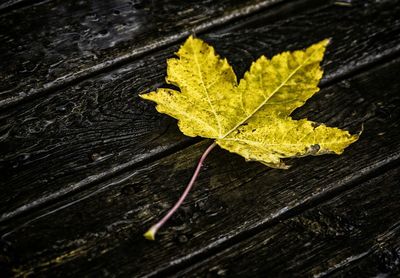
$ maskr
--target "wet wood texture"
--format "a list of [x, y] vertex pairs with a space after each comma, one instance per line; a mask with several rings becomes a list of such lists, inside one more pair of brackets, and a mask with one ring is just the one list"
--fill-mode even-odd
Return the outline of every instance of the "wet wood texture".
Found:
[[195, 1], [173, 0], [169, 1], [125, 0], [101, 1], [69, 1], [55, 0], [42, 2], [9, 12], [0, 16], [0, 26], [2, 26], [0, 56], [2, 64], [0, 91], [0, 107], [12, 104], [34, 95], [47, 92], [76, 80], [122, 63], [153, 50], [175, 42], [191, 33], [203, 31], [269, 6], [280, 0], [275, 0]]
[[[242, 158], [220, 150], [211, 153], [205, 168], [185, 206], [173, 220], [169, 227], [160, 232], [159, 241], [150, 243], [141, 237], [144, 229], [159, 218], [176, 199], [193, 171], [194, 163], [210, 142], [202, 142], [140, 168], [125, 173], [45, 209], [4, 225], [3, 238], [9, 244], [11, 253], [18, 254], [17, 260], [20, 264], [16, 269], [22, 274], [33, 272], [75, 276], [81, 274], [98, 276], [104, 271], [120, 275], [127, 273], [137, 276], [149, 274], [163, 276], [236, 242], [242, 238], [279, 220], [292, 212], [308, 206], [311, 201], [317, 202], [325, 196], [352, 187], [396, 163], [400, 155], [399, 136], [399, 98], [397, 93], [400, 84], [391, 82], [396, 76], [400, 60], [326, 88], [305, 107], [306, 114], [299, 112], [298, 117], [307, 116], [311, 119], [358, 130], [363, 122], [365, 130], [358, 143], [353, 145], [341, 156], [312, 157], [292, 161], [293, 167], [286, 171], [269, 169], [258, 163], [246, 163]], [[102, 261], [108, 265], [98, 269]], [[332, 106], [338, 109], [327, 113]], [[55, 261], [66, 256], [65, 260]], [[386, 108], [385, 112], [381, 112], [382, 107]]]
[[[1, 11], [0, 20], [7, 30], [1, 33], [1, 44], [0, 149], [1, 190], [0, 199], [0, 271], [8, 276], [49, 276], [53, 277], [102, 276], [262, 277], [266, 276], [367, 277], [381, 275], [400, 275], [399, 206], [400, 102], [398, 73], [400, 69], [400, 7], [397, 1], [287, 1], [198, 1], [194, 4], [186, 1], [113, 1], [101, 4], [90, 1], [71, 2], [55, 1], [15, 1]], [[253, 60], [262, 54], [270, 56], [287, 49], [303, 48], [326, 37], [332, 38], [323, 65], [325, 73], [320, 92], [295, 113], [294, 118], [304, 117], [347, 129], [354, 133], [364, 129], [361, 139], [339, 156], [310, 157], [288, 162], [294, 166], [286, 171], [270, 169], [258, 163], [250, 163], [237, 156], [218, 149], [211, 153], [190, 197], [155, 242], [147, 242], [141, 234], [172, 205], [191, 176], [195, 163], [210, 141], [182, 136], [172, 119], [156, 112], [152, 104], [138, 99], [137, 94], [163, 85], [167, 58], [171, 57], [186, 35], [194, 31], [231, 62], [238, 76], [242, 76]]]
[[[0, 166], [6, 176], [3, 202], [0, 206], [1, 222], [28, 210], [53, 201], [67, 194], [85, 188], [127, 169], [169, 154], [193, 142], [178, 131], [174, 120], [155, 112], [152, 104], [138, 100], [137, 93], [163, 85], [166, 68], [165, 61], [177, 49], [177, 44], [112, 71], [86, 80], [50, 95], [40, 97], [0, 113], [3, 139], [0, 143], [3, 153]], [[302, 48], [326, 37], [333, 37], [324, 62], [325, 74], [323, 84], [353, 73], [371, 64], [390, 57], [397, 53], [400, 43], [400, 22], [396, 15], [400, 10], [399, 4], [390, 2], [379, 5], [369, 11], [362, 10], [363, 5], [346, 8], [325, 4], [310, 10], [305, 4], [283, 6], [279, 11], [258, 14], [205, 35], [201, 37], [216, 46], [216, 50], [230, 60], [238, 76], [242, 76], [253, 60], [263, 54], [271, 56], [285, 49]], [[357, 48], [348, 46], [357, 43]], [[382, 14], [383, 19], [376, 14]]]
[[193, 276], [206, 277], [211, 273], [229, 276], [232, 274], [243, 277], [263, 277], [267, 276], [276, 277], [358, 277], [361, 273], [367, 277], [377, 277], [384, 276], [391, 272], [399, 272], [400, 224], [400, 192], [399, 188], [400, 168], [398, 167], [366, 182], [360, 184], [320, 205], [311, 208], [291, 218], [283, 220], [278, 224], [215, 255], [179, 273], [181, 277]]

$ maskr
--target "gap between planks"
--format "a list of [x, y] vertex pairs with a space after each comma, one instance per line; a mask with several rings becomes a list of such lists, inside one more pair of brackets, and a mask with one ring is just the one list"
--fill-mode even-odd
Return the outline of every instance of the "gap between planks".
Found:
[[[192, 34], [201, 34], [212, 29], [223, 26], [233, 21], [253, 14], [262, 11], [267, 8], [275, 9], [280, 5], [288, 4], [282, 0], [270, 0], [268, 1], [264, 1], [242, 8], [236, 10], [230, 14], [218, 18], [212, 19], [207, 22], [194, 27], [190, 30], [186, 30], [176, 34], [167, 36], [151, 44], [134, 49], [131, 53], [112, 58], [114, 59], [104, 61], [100, 63], [72, 74], [60, 77], [53, 81], [44, 84], [42, 88], [36, 89], [26, 93], [24, 96], [13, 96], [0, 101], [0, 109], [5, 109], [10, 108], [18, 104], [29, 100], [37, 96], [53, 93], [56, 91], [78, 83], [94, 76], [111, 71], [117, 68], [127, 64], [145, 55], [150, 54], [160, 49], [168, 47], [177, 43], [183, 42], [184, 38]], [[291, 5], [297, 5], [312, 2], [315, 0], [299, 0], [294, 3], [288, 3]]]
[[0, 16], [6, 13], [11, 12], [15, 10], [27, 7], [33, 5], [41, 4], [44, 2], [48, 2], [53, 0], [41, 0], [37, 1], [33, 0], [8, 0], [1, 4], [0, 5]]
[[[288, 275], [289, 273], [304, 276], [314, 273], [313, 277], [325, 277], [343, 271], [376, 254], [381, 252], [386, 247], [390, 246], [392, 250], [397, 250], [389, 245], [393, 241], [400, 230], [399, 219], [393, 219], [397, 206], [395, 200], [400, 191], [389, 193], [395, 189], [400, 168], [394, 164], [393, 167], [386, 169], [379, 175], [337, 194], [328, 200], [322, 200], [314, 206], [305, 209], [295, 215], [289, 217], [253, 236], [241, 241], [206, 259], [179, 272], [177, 277], [184, 277], [184, 273], [203, 273], [210, 269], [218, 268], [225, 269], [232, 273], [233, 264], [229, 262], [240, 256], [252, 255], [247, 264], [255, 263], [250, 271], [254, 276], [253, 270], [263, 269], [257, 273], [263, 273], [269, 269], [275, 276], [279, 273]], [[382, 216], [386, 220], [379, 219], [381, 224], [392, 218], [388, 225], [374, 235], [375, 230], [371, 226], [379, 227], [373, 219], [388, 210], [388, 215]], [[333, 252], [328, 248], [334, 246], [338, 247], [344, 241], [349, 243], [355, 240], [355, 246], [349, 246], [350, 252], [343, 253], [339, 252]], [[293, 229], [290, 224], [303, 217], [307, 220], [315, 221], [311, 224], [305, 225], [305, 231]], [[298, 235], [295, 243], [282, 252], [282, 257], [276, 254], [269, 256], [268, 251], [278, 250]], [[348, 230], [340, 224], [340, 220], [336, 223], [336, 219], [341, 219], [352, 228]], [[383, 189], [375, 199], [375, 195], [379, 190], [375, 187], [382, 184]], [[328, 237], [331, 232], [336, 233], [338, 228], [339, 236]], [[378, 209], [381, 213], [374, 212], [375, 205], [381, 203]], [[308, 236], [304, 234], [315, 231], [314, 236]], [[356, 212], [365, 213], [366, 220]], [[265, 256], [256, 261], [257, 255]], [[315, 254], [314, 258], [310, 258], [309, 254]], [[326, 232], [329, 240], [323, 237]], [[296, 257], [290, 255], [297, 251]], [[314, 223], [319, 228], [312, 228]], [[332, 252], [332, 257], [325, 256]], [[365, 240], [367, 244], [359, 244]], [[285, 244], [279, 241], [281, 237]], [[244, 249], [244, 255], [239, 251]], [[305, 270], [300, 275], [299, 270]], [[387, 190], [389, 183], [391, 190]], [[309, 212], [311, 217], [306, 217]], [[391, 265], [397, 265], [394, 261]], [[240, 269], [240, 263], [236, 271]], [[355, 208], [354, 214], [351, 212]], [[284, 235], [280, 236], [283, 231]]]
[[[56, 203], [57, 202], [74, 195], [96, 185], [101, 182], [108, 180], [127, 171], [130, 171], [169, 156], [177, 152], [185, 149], [195, 144], [209, 139], [195, 138], [187, 141], [181, 142], [169, 149], [160, 152], [156, 152], [153, 156], [150, 156], [145, 159], [139, 161], [135, 160], [125, 163], [113, 168], [109, 171], [87, 179], [82, 180], [66, 190], [60, 190], [41, 198], [35, 200], [35, 201], [20, 207], [10, 212], [4, 214], [0, 220], [0, 223], [8, 223], [18, 217], [22, 217]], [[399, 57], [400, 52], [396, 48], [396, 51], [388, 55], [374, 61], [369, 64], [356, 68], [352, 71], [334, 77], [323, 82], [319, 86], [321, 89], [332, 85], [341, 81], [358, 75], [369, 70], [379, 67]]]
[[[153, 162], [170, 155], [177, 151], [182, 150], [201, 140], [194, 140], [192, 141], [182, 142], [176, 145], [171, 149], [153, 155], [142, 161], [130, 161], [113, 168], [109, 171], [93, 177], [91, 177], [75, 184], [68, 190], [60, 190], [43, 198], [40, 198], [24, 206], [18, 208], [13, 211], [6, 214], [4, 218], [4, 222], [7, 222], [15, 217], [26, 214], [30, 212], [47, 206], [74, 194], [82, 191], [100, 182], [111, 178], [124, 172], [147, 164]], [[349, 71], [342, 72], [333, 76], [325, 82], [321, 82], [321, 87], [324, 87], [372, 68], [391, 60], [399, 53], [399, 49], [395, 48], [396, 49], [390, 48], [387, 53], [383, 51], [380, 56], [375, 60], [371, 61], [367, 64], [356, 67]], [[241, 23], [236, 27], [238, 28], [247, 23]]]
[[[246, 230], [230, 234], [225, 238], [221, 238], [211, 243], [207, 247], [200, 249], [204, 252], [213, 252], [226, 244], [234, 244], [243, 238], [252, 237], [254, 233], [264, 229], [275, 223], [285, 217], [291, 217], [292, 214], [296, 214], [299, 210], [301, 211], [332, 197], [332, 195], [336, 195], [345, 190], [352, 188], [364, 180], [368, 179], [377, 175], [381, 172], [385, 171], [385, 169], [389, 169], [398, 164], [400, 153], [397, 149], [397, 151], [388, 156], [377, 159], [373, 165], [364, 165], [354, 176], [351, 172], [341, 178], [338, 183], [336, 180], [330, 182], [329, 190], [319, 193], [315, 195], [311, 195], [296, 203], [293, 203], [290, 208], [280, 210], [273, 214], [271, 218], [262, 220], [250, 225]], [[185, 256], [180, 259], [176, 259], [170, 264], [157, 272], [157, 273], [154, 272], [150, 275], [160, 275], [171, 272], [174, 272], [173, 267], [182, 267], [193, 260], [201, 259], [202, 254], [199, 254], [197, 250], [193, 256]]]
[[175, 274], [176, 272], [180, 271], [209, 257], [217, 254], [228, 248], [232, 247], [263, 232], [268, 228], [272, 227], [282, 221], [287, 220], [296, 216], [343, 193], [353, 188], [362, 183], [379, 176], [390, 170], [400, 166], [400, 153], [396, 153], [396, 154], [379, 163], [376, 168], [367, 169], [361, 173], [358, 173], [349, 179], [341, 180], [332, 189], [311, 197], [302, 202], [297, 203], [291, 209], [280, 211], [271, 218], [264, 221], [262, 221], [242, 232], [234, 235], [229, 238], [223, 238], [219, 241], [214, 242], [210, 245], [198, 250], [185, 258], [171, 261], [167, 267], [158, 269], [144, 277], [163, 277]]

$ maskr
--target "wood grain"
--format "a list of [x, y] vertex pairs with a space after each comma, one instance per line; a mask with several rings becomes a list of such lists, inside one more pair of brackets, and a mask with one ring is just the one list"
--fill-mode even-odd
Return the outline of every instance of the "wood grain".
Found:
[[[374, 245], [372, 245], [368, 253], [364, 256], [356, 260], [344, 265], [344, 267], [337, 269], [340, 271], [332, 271], [332, 277], [351, 277], [361, 276], [360, 274], [365, 277], [379, 276], [379, 275], [392, 277], [400, 276], [400, 240], [399, 242], [400, 234], [399, 223], [396, 223], [395, 225], [383, 233], [379, 234], [375, 239]], [[399, 181], [393, 180], [394, 184]]]
[[209, 142], [203, 142], [132, 171], [128, 171], [105, 182], [28, 216], [19, 218], [2, 227], [2, 242], [4, 246], [3, 265], [18, 276], [34, 273], [38, 275], [58, 277], [122, 275], [135, 276], [164, 276], [209, 256], [251, 235], [263, 230], [299, 210], [303, 210], [347, 189], [357, 188], [359, 184], [398, 162], [400, 155], [400, 137], [399, 120], [400, 113], [399, 82], [391, 82], [396, 79], [400, 64], [400, 59], [324, 89], [300, 110], [295, 117], [305, 117], [331, 125], [350, 128], [354, 132], [364, 124], [364, 131], [359, 141], [351, 146], [340, 156], [310, 157], [288, 162], [294, 166], [286, 171], [267, 168], [259, 163], [247, 163], [240, 157], [218, 149], [212, 152], [188, 201], [166, 228], [161, 231], [156, 242], [145, 241], [142, 234], [148, 226], [156, 221], [177, 198], [190, 176], [196, 161]]
[[3, 0], [0, 4], [0, 14], [8, 13], [8, 12], [22, 8], [33, 4], [37, 4], [42, 1], [45, 1], [43, 0]]
[[[194, 142], [180, 134], [173, 120], [155, 112], [152, 104], [138, 100], [137, 94], [163, 85], [165, 72], [165, 61], [177, 49], [176, 45], [154, 53], [109, 73], [88, 79], [76, 85], [3, 111], [0, 115], [1, 136], [0, 145], [1, 149], [0, 166], [3, 177], [1, 184], [3, 196], [0, 206], [1, 220], [6, 220], [83, 189], [123, 171], [169, 154]], [[202, 37], [216, 47], [217, 51], [230, 60], [238, 76], [242, 76], [253, 60], [262, 54], [271, 56], [284, 50], [302, 48], [326, 37], [333, 38], [324, 62], [325, 74], [323, 84], [336, 80], [384, 59], [388, 59], [397, 53], [400, 43], [400, 21], [396, 15], [400, 8], [395, 2], [369, 2], [369, 9], [361, 9], [368, 3], [363, 1], [350, 7], [343, 7], [330, 4], [311, 10], [290, 5], [278, 11], [257, 14], [225, 28], [216, 30]], [[326, 109], [327, 115], [344, 113], [335, 109]]]
[[400, 242], [400, 204], [399, 200], [400, 196], [399, 182], [400, 178], [400, 168], [397, 167], [346, 192], [324, 203], [310, 209], [292, 218], [282, 221], [278, 224], [211, 257], [179, 273], [174, 277], [217, 277], [221, 276], [232, 277], [397, 277], [400, 273], [400, 256], [399, 252]]
[[0, 107], [8, 106], [35, 95], [52, 91], [73, 81], [121, 64], [155, 49], [163, 47], [187, 36], [191, 33], [200, 32], [262, 9], [282, 0], [231, 0], [213, 1], [207, 0], [192, 2], [181, 0], [159, 1], [134, 0], [92, 1], [67, 1], [55, 0], [48, 1], [18, 9], [0, 16], [0, 26], [2, 26], [0, 50], [1, 69], [0, 74]]

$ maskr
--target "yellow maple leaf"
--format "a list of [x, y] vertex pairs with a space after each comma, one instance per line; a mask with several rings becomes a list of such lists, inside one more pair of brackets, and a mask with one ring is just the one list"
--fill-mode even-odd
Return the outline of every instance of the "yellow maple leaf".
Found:
[[[358, 139], [358, 135], [352, 135], [346, 131], [310, 121], [306, 119], [294, 120], [290, 117], [291, 113], [319, 90], [318, 85], [323, 73], [320, 65], [329, 40], [324, 40], [303, 50], [278, 54], [271, 59], [262, 56], [252, 64], [250, 69], [238, 83], [235, 73], [227, 61], [216, 54], [214, 48], [199, 39], [190, 36], [176, 54], [179, 58], [172, 58], [167, 60], [167, 83], [177, 86], [181, 91], [161, 87], [154, 92], [140, 95], [140, 97], [157, 103], [156, 109], [177, 119], [180, 130], [187, 136], [198, 136], [215, 139], [215, 143], [226, 150], [239, 154], [247, 160], [259, 161], [271, 167], [284, 169], [288, 168], [281, 159], [331, 153], [341, 154], [346, 147]], [[153, 239], [158, 227], [153, 227], [144, 235], [149, 239]], [[165, 221], [171, 216], [167, 215]], [[189, 190], [192, 184], [188, 184]]]
[[306, 120], [293, 120], [289, 115], [298, 107], [302, 106], [308, 98], [319, 91], [318, 83], [323, 73], [319, 64], [323, 57], [328, 40], [324, 40], [303, 50], [278, 54], [271, 59], [261, 56], [252, 66], [238, 85], [235, 74], [226, 59], [221, 59], [215, 52], [213, 48], [201, 40], [190, 36], [177, 53], [178, 58], [169, 59], [166, 82], [179, 87], [180, 91], [162, 88], [150, 93], [139, 96], [157, 103], [156, 109], [177, 119], [180, 130], [187, 136], [198, 136], [215, 139], [217, 144], [227, 150], [241, 155], [248, 160], [255, 160], [275, 168], [288, 168], [280, 159], [285, 158], [332, 153], [340, 154], [348, 145], [357, 140], [358, 136], [349, 134], [349, 132], [319, 124]]

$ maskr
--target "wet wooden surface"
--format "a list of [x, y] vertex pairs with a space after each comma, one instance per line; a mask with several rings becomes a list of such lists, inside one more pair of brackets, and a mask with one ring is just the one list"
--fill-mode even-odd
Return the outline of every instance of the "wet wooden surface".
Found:
[[252, 237], [230, 247], [180, 272], [178, 276], [186, 277], [192, 275], [206, 277], [209, 273], [222, 274], [227, 276], [234, 275], [245, 277], [263, 277], [267, 274], [273, 277], [285, 276], [308, 277], [357, 277], [363, 275], [367, 277], [377, 277], [384, 276], [391, 272], [399, 271], [400, 223], [400, 192], [399, 188], [400, 168], [397, 167], [352, 188], [323, 203], [310, 208], [267, 229]]
[[[399, 207], [400, 103], [398, 74], [400, 70], [400, 6], [397, 1], [200, 1], [195, 2], [177, 1], [113, 1], [106, 2], [24, 1], [9, 1], [0, 7], [0, 21], [5, 30], [1, 32], [0, 157], [1, 182], [0, 217], [0, 270], [8, 276], [76, 277], [81, 276], [146, 276], [219, 277], [296, 276], [303, 277], [400, 275]], [[340, 156], [311, 157], [288, 162], [294, 166], [288, 171], [270, 169], [258, 163], [248, 163], [238, 156], [216, 149], [210, 155], [194, 189], [184, 206], [154, 242], [147, 242], [141, 234], [171, 206], [190, 177], [195, 163], [210, 141], [182, 136], [172, 119], [156, 112], [153, 105], [138, 99], [137, 94], [163, 85], [167, 58], [171, 57], [185, 37], [192, 32], [213, 45], [220, 54], [229, 60], [240, 78], [254, 59], [263, 54], [271, 56], [284, 50], [302, 48], [327, 37], [333, 38], [323, 64], [325, 73], [320, 92], [294, 113], [297, 118], [304, 117], [357, 132], [364, 128], [361, 138]]]
[[268, 6], [280, 0], [260, 0], [186, 1], [182, 0], [158, 1], [137, 0], [89, 1], [59, 1], [40, 1], [35, 5], [30, 5], [5, 14], [0, 17], [0, 26], [2, 26], [0, 56], [2, 64], [0, 91], [0, 107], [10, 105], [37, 94], [46, 93], [62, 86], [117, 65], [154, 50], [173, 43], [193, 32], [200, 32], [222, 24]]

